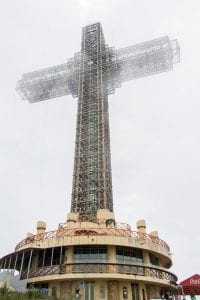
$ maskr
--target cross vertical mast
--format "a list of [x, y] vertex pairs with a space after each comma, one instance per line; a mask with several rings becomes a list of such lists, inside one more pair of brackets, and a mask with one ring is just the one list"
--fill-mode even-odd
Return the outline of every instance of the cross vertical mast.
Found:
[[100, 22], [92, 25], [84, 27], [82, 33], [81, 58], [81, 64], [79, 76], [77, 121], [76, 136], [74, 167], [71, 208], [71, 212], [79, 212], [81, 220], [94, 220], [98, 209], [103, 208], [113, 211], [112, 189], [111, 164], [109, 126], [108, 105], [108, 99], [106, 82], [104, 79], [104, 67], [106, 63], [107, 55], [106, 46]]

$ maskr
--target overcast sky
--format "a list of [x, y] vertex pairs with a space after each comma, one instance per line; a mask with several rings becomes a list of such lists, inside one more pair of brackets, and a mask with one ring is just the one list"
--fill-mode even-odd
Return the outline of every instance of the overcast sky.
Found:
[[173, 71], [124, 83], [109, 99], [112, 161], [114, 202], [115, 215], [118, 221], [129, 223], [135, 231], [135, 222], [142, 218], [146, 219], [148, 232], [158, 230], [159, 236], [170, 244], [173, 262], [172, 271], [178, 275], [180, 281], [200, 271], [200, 260], [199, 256], [200, 242], [199, 228], [200, 194], [200, 101], [199, 96], [200, 66], [199, 62], [200, 48], [200, 0], [195, 0], [64, 0], [7, 0], [0, 3], [0, 188], [0, 197], [1, 201], [0, 212], [0, 257], [14, 250], [15, 245], [24, 238], [27, 232], [34, 232], [37, 220], [47, 221], [48, 230], [56, 229], [58, 224], [65, 221], [70, 208], [77, 104], [77, 99], [67, 96], [31, 105], [20, 99], [15, 90], [16, 85], [23, 73], [58, 64], [62, 64], [80, 50], [81, 28], [86, 25], [98, 21], [102, 23], [106, 41], [111, 46], [119, 48], [167, 35], [172, 39], [177, 38], [181, 47], [181, 63], [174, 66]]

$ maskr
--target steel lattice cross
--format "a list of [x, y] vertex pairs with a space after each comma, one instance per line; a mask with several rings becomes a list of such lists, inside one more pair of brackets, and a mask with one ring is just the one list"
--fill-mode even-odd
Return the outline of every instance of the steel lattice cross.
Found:
[[17, 89], [22, 98], [32, 103], [70, 94], [74, 97], [78, 97], [78, 106], [76, 138], [72, 195], [71, 208], [71, 212], [80, 212], [80, 219], [94, 220], [98, 209], [105, 208], [113, 212], [111, 167], [109, 127], [108, 104], [108, 95], [114, 93], [116, 88], [120, 87], [122, 82], [129, 80], [147, 76], [166, 71], [172, 70], [173, 64], [179, 62], [179, 46], [176, 40], [170, 40], [167, 36], [128, 47], [120, 49], [115, 49], [106, 45], [100, 22], [84, 27], [82, 30], [81, 52], [77, 53], [64, 64], [29, 73], [23, 75], [22, 79], [18, 82]]

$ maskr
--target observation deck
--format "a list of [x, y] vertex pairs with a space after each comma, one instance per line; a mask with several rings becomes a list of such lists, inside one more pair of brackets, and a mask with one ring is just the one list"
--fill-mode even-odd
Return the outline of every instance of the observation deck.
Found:
[[[132, 230], [129, 225], [122, 223], [115, 223], [113, 213], [103, 210], [102, 214], [105, 218], [102, 217], [95, 222], [84, 221], [79, 221], [76, 213], [70, 213], [68, 217], [67, 223], [60, 223], [57, 230], [47, 232], [45, 223], [40, 220], [37, 224], [37, 234], [28, 233], [26, 238], [17, 244], [14, 252], [5, 256], [0, 259], [0, 269], [17, 270], [20, 274], [21, 281], [26, 279], [28, 284], [34, 284], [35, 287], [40, 287], [47, 286], [50, 294], [53, 286], [57, 287], [60, 297], [62, 294], [61, 282], [71, 283], [71, 289], [76, 290], [77, 285], [80, 286], [80, 282], [84, 281], [98, 285], [106, 283], [107, 287], [104, 292], [109, 295], [113, 294], [109, 290], [108, 285], [112, 282], [116, 286], [120, 294], [120, 284], [127, 284], [127, 289], [131, 289], [132, 284], [136, 284], [139, 288], [138, 293], [142, 293], [142, 288], [145, 292], [145, 295], [152, 292], [152, 287], [156, 287], [156, 294], [160, 288], [175, 292], [176, 288], [177, 277], [169, 271], [172, 263], [169, 245], [159, 237], [157, 231], [147, 234], [145, 221], [141, 220], [137, 222], [137, 231]], [[81, 288], [79, 288], [80, 294], [81, 296]], [[124, 299], [119, 297], [115, 299]]]

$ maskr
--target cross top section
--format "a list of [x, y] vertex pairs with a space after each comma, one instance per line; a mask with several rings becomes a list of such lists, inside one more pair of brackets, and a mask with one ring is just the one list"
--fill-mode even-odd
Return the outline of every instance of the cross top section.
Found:
[[74, 166], [72, 194], [71, 208], [71, 212], [77, 213], [80, 220], [86, 220], [93, 221], [97, 219], [97, 212], [100, 208], [113, 212], [111, 165], [109, 125], [108, 104], [108, 95], [114, 93], [116, 88], [120, 87], [122, 82], [155, 74], [173, 69], [173, 64], [179, 62], [180, 55], [179, 46], [177, 40], [170, 40], [167, 36], [120, 49], [116, 49], [108, 46], [105, 42], [101, 24], [96, 23], [87, 26], [82, 29], [81, 51], [77, 53], [64, 64], [29, 73], [24, 74], [22, 78], [18, 83], [17, 90], [23, 99], [32, 103], [41, 101], [70, 94], [74, 97], [78, 97], [78, 105], [76, 135]]

